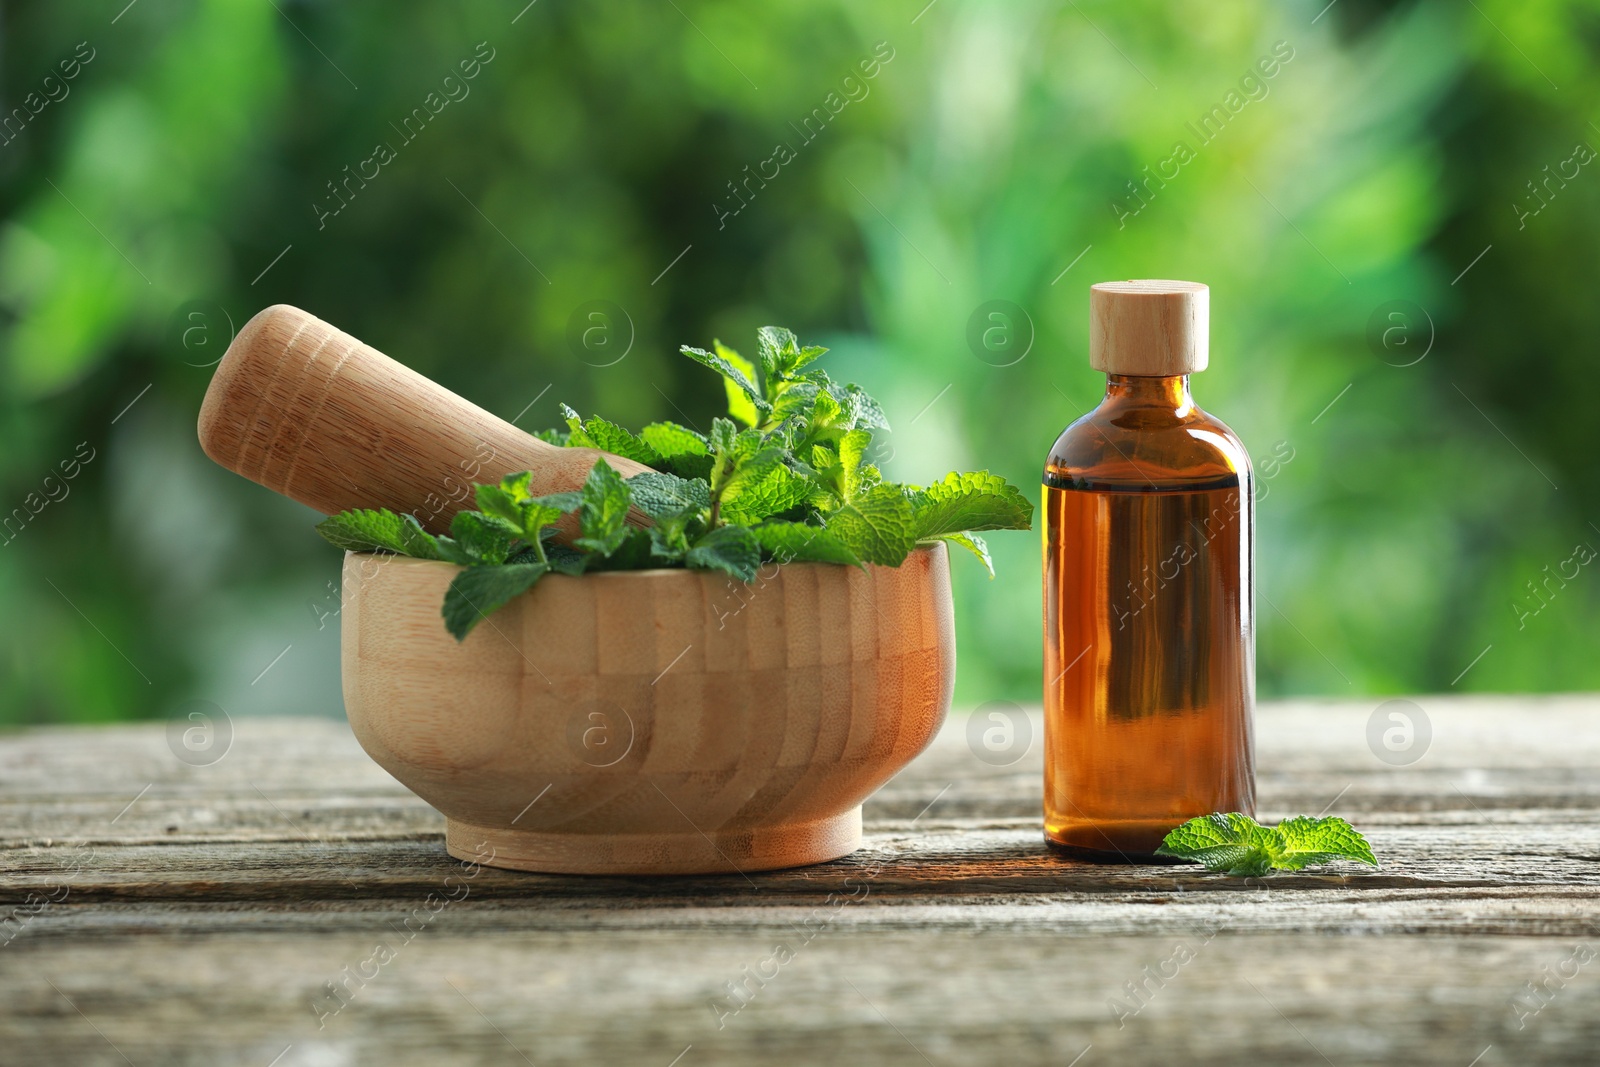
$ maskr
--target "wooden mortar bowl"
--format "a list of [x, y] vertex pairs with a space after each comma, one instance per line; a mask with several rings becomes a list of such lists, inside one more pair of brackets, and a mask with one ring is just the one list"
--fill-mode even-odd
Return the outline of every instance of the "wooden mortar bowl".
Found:
[[440, 562], [352, 553], [345, 556], [341, 615], [344, 700], [355, 737], [376, 762], [446, 816], [449, 854], [510, 869], [587, 874], [675, 874], [754, 871], [822, 862], [849, 854], [861, 843], [861, 803], [929, 744], [947, 713], [954, 681], [955, 647], [947, 549], [941, 544], [920, 548], [899, 568], [796, 563], [768, 566], [748, 585], [712, 573], [681, 569], [546, 576], [527, 594], [489, 616], [460, 645], [445, 631], [439, 608], [458, 567]]

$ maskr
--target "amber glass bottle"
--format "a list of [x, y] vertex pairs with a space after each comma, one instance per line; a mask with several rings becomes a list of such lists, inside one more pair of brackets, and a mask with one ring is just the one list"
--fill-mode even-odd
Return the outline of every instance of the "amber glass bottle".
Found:
[[1247, 452], [1230, 428], [1194, 405], [1188, 374], [1205, 369], [1208, 357], [1209, 289], [1193, 282], [1136, 281], [1094, 285], [1091, 290], [1091, 364], [1108, 375], [1105, 399], [1063, 432], [1050, 452], [1043, 478], [1045, 666], [1045, 826], [1047, 843], [1076, 857], [1109, 862], [1150, 862], [1165, 833], [1186, 819], [1216, 811], [1253, 813], [1254, 592], [1252, 476]]

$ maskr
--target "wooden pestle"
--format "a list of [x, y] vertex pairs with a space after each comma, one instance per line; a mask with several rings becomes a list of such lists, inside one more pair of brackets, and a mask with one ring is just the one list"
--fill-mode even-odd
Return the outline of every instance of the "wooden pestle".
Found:
[[[424, 528], [442, 534], [458, 510], [475, 507], [473, 486], [528, 469], [534, 496], [579, 488], [599, 457], [627, 477], [651, 468], [592, 448], [563, 448], [543, 442], [301, 309], [277, 304], [258, 312], [237, 334], [217, 368], [202, 405], [197, 429], [205, 453], [223, 467], [328, 515], [351, 508], [384, 508], [415, 515]], [[569, 515], [556, 532], [566, 540], [576, 531]], [[649, 521], [636, 513], [629, 518], [642, 526]]]

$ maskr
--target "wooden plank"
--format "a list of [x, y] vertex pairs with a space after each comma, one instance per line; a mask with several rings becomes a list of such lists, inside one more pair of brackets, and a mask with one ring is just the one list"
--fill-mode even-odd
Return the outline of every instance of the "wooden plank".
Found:
[[[758, 874], [678, 877], [668, 880], [537, 875], [488, 870], [488, 884], [542, 898], [607, 893], [642, 899], [750, 889], [805, 892], [837, 890], [844, 880], [871, 872], [879, 885], [921, 893], [963, 893], [976, 884], [1015, 891], [1220, 891], [1245, 885], [1241, 880], [1226, 880], [1195, 867], [1103, 866], [1070, 863], [1047, 851], [1031, 821], [923, 820], [919, 824], [876, 828], [864, 849], [835, 863]], [[70, 885], [75, 894], [183, 899], [216, 892], [263, 896], [286, 890], [310, 892], [318, 885], [336, 887], [357, 879], [360, 894], [383, 897], [436, 883], [451, 868], [436, 832], [404, 839], [259, 841], [35, 847], [9, 851], [6, 886]], [[1600, 820], [1567, 812], [1517, 812], [1488, 821], [1470, 816], [1447, 822], [1397, 816], [1363, 822], [1384, 866], [1376, 871], [1355, 864], [1330, 868], [1334, 873], [1305, 872], [1279, 883], [1289, 886], [1332, 885], [1365, 888], [1443, 888], [1513, 886], [1592, 885], [1600, 878]]]
[[[412, 835], [437, 829], [437, 815], [363, 755], [344, 723], [323, 718], [239, 719], [228, 754], [210, 767], [185, 766], [170, 751], [164, 729], [148, 724], [96, 729], [33, 729], [0, 737], [0, 849], [38, 840], [158, 840]], [[1432, 722], [1433, 744], [1415, 764], [1398, 768], [1380, 762], [1367, 747], [1366, 720], [1378, 702], [1263, 704], [1257, 718], [1258, 777], [1264, 813], [1317, 812], [1337, 798], [1334, 812], [1447, 812], [1519, 808], [1596, 808], [1600, 794], [1600, 698], [1561, 696], [1508, 698], [1415, 698]], [[931, 747], [868, 802], [867, 819], [909, 819], [938, 797], [931, 814], [977, 818], [1035, 818], [1040, 810], [1041, 730], [1037, 713], [1031, 715], [1032, 744], [1011, 767], [982, 763], [966, 744], [966, 717], [953, 715]]]
[[[1591, 1063], [1600, 1040], [1600, 960], [1575, 961], [1600, 944], [1600, 702], [1591, 697], [1415, 699], [1432, 722], [1432, 746], [1414, 765], [1391, 768], [1368, 750], [1367, 721], [1378, 702], [1263, 706], [1258, 723], [1261, 799], [1268, 817], [1329, 809], [1358, 819], [1385, 865], [1258, 881], [1219, 878], [1190, 867], [1097, 867], [1059, 861], [1039, 840], [1039, 742], [1012, 767], [989, 767], [969, 750], [960, 718], [867, 806], [868, 847], [839, 863], [740, 878], [591, 879], [481, 870], [470, 880], [442, 851], [442, 819], [366, 760], [342, 723], [323, 720], [241, 720], [228, 756], [209, 768], [180, 764], [159, 726], [25, 731], [0, 739], [0, 905], [0, 1062], [266, 1064], [399, 1063], [616, 1063], [695, 1064], [857, 1062], [894, 1064], [1049, 1063], [1323, 1063]], [[745, 969], [777, 971], [731, 1016], [727, 983], [745, 981]], [[383, 940], [396, 955], [368, 980], [346, 978]], [[331, 1010], [324, 983], [345, 980], [355, 992], [336, 1015]], [[767, 963], [781, 943], [794, 959]]]
[[[628, 1064], [667, 1065], [867, 1063], [889, 1065], [1271, 1063], [1498, 1065], [1536, 1063], [1591, 1064], [1600, 1033], [1600, 961], [1583, 965], [1541, 1005], [1526, 989], [1575, 958], [1572, 941], [1493, 937], [1327, 938], [1300, 934], [1238, 935], [1198, 927], [1176, 937], [1068, 939], [1024, 931], [861, 931], [833, 922], [814, 929], [554, 934], [489, 932], [461, 937], [449, 912], [407, 942], [397, 934], [159, 939], [137, 936], [24, 950], [0, 969], [0, 1045], [16, 1063], [309, 1065], [314, 1064]], [[367, 967], [368, 980], [341, 978], [378, 956], [376, 939], [387, 936], [392, 957]], [[328, 996], [326, 983], [341, 981], [345, 999]]]

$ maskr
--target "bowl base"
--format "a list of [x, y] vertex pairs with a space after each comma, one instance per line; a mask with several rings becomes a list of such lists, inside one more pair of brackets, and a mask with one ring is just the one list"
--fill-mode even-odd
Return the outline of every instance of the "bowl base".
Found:
[[544, 873], [626, 875], [745, 873], [806, 865], [838, 859], [861, 847], [862, 812], [859, 806], [844, 813], [812, 821], [730, 831], [669, 833], [597, 834], [550, 832], [484, 827], [446, 818], [446, 848], [451, 857], [487, 866]]

